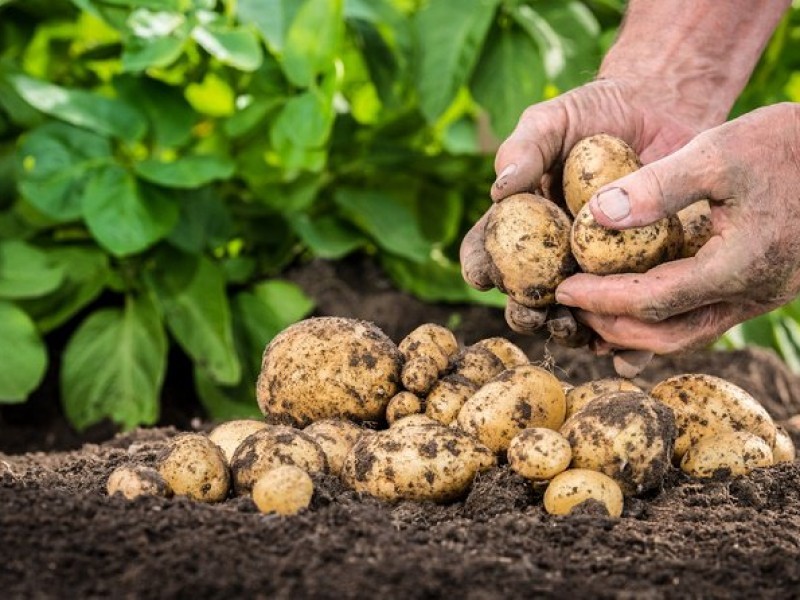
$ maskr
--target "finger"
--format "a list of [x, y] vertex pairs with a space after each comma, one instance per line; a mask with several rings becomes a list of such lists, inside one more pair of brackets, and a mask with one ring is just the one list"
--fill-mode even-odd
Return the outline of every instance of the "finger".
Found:
[[651, 361], [654, 356], [652, 352], [637, 350], [621, 350], [614, 353], [613, 358], [613, 366], [618, 375], [628, 379], [632, 379], [641, 373]]
[[562, 306], [555, 306], [549, 310], [546, 324], [551, 338], [560, 344], [569, 347], [581, 347], [587, 345], [591, 339], [592, 333], [590, 329], [575, 319], [569, 308]]
[[473, 226], [465, 236], [460, 247], [460, 258], [462, 277], [472, 287], [482, 291], [492, 288], [493, 284], [490, 277], [491, 260], [484, 246], [484, 230], [490, 209]]
[[518, 333], [529, 335], [542, 328], [547, 320], [548, 308], [536, 309], [526, 307], [509, 298], [506, 305], [505, 314], [506, 321], [512, 330]]

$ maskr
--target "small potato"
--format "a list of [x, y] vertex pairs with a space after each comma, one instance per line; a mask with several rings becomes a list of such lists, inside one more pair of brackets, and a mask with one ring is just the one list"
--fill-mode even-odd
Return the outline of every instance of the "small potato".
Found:
[[496, 453], [506, 451], [512, 439], [524, 429], [538, 427], [557, 429], [563, 424], [566, 407], [564, 394], [558, 379], [549, 372], [535, 365], [523, 365], [505, 371], [477, 391], [464, 405], [458, 415], [457, 422], [459, 427]]
[[654, 386], [650, 392], [652, 397], [670, 407], [674, 412], [677, 431], [677, 437], [675, 443], [674, 460], [677, 464], [689, 448], [705, 437], [733, 431], [746, 431], [762, 437], [771, 447], [775, 439], [775, 423], [760, 403], [744, 390], [733, 384], [720, 378], [703, 374], [685, 374], [668, 378]]
[[483, 347], [473, 345], [466, 348], [455, 358], [454, 367], [454, 374], [465, 378], [480, 387], [504, 370], [505, 370], [503, 363], [495, 354]]
[[557, 432], [546, 428], [532, 428], [524, 430], [511, 440], [507, 454], [509, 464], [512, 470], [525, 478], [536, 481], [549, 480], [567, 469], [572, 459], [572, 452], [569, 442]]
[[250, 493], [255, 482], [268, 471], [282, 465], [293, 465], [311, 473], [321, 472], [327, 470], [327, 461], [325, 453], [317, 442], [304, 432], [287, 426], [270, 426], [247, 437], [237, 449], [231, 462], [234, 487], [237, 494], [242, 495]]
[[710, 206], [708, 200], [701, 200], [679, 211], [677, 216], [681, 223], [683, 231], [683, 242], [680, 258], [687, 258], [695, 256], [699, 250], [713, 235], [713, 225]]
[[406, 336], [399, 345], [399, 349], [405, 360], [402, 371], [402, 381], [407, 390], [419, 395], [425, 395], [430, 389], [438, 378], [448, 367], [451, 357], [458, 352], [458, 343], [452, 332], [448, 329], [439, 325], [428, 323], [418, 327]]
[[476, 342], [473, 346], [486, 348], [501, 360], [505, 369], [509, 369], [521, 365], [529, 364], [530, 360], [522, 349], [507, 339], [502, 337], [491, 337]]
[[106, 490], [109, 496], [120, 494], [129, 500], [142, 496], [152, 496], [167, 497], [171, 496], [172, 492], [165, 480], [158, 471], [152, 468], [139, 465], [134, 466], [122, 466], [115, 469], [108, 478]]
[[422, 400], [412, 392], [408, 391], [403, 391], [393, 396], [386, 408], [386, 420], [390, 426], [399, 419], [414, 414], [419, 414], [423, 412], [425, 408]]
[[686, 452], [681, 462], [681, 469], [689, 475], [699, 478], [708, 478], [716, 476], [735, 476], [744, 475], [756, 468], [767, 467], [773, 465], [773, 455], [769, 446], [762, 438], [747, 432], [740, 431], [723, 433], [713, 436], [703, 438]]
[[254, 502], [259, 510], [264, 513], [275, 513], [286, 516], [294, 515], [309, 506], [313, 495], [314, 487], [310, 476], [304, 470], [292, 465], [282, 465], [266, 472], [253, 484], [252, 497]]
[[339, 476], [346, 456], [359, 437], [363, 434], [364, 430], [353, 422], [343, 419], [325, 419], [313, 423], [302, 431], [319, 445], [325, 455], [329, 473]]
[[451, 424], [457, 417], [459, 412], [468, 399], [478, 390], [479, 386], [464, 377], [455, 374], [446, 376], [436, 383], [427, 397], [425, 414], [431, 418], [445, 425]]
[[205, 436], [200, 434], [182, 434], [172, 439], [169, 445], [158, 457], [158, 470], [175, 495], [188, 497], [201, 502], [219, 502], [227, 497], [230, 487], [230, 474], [224, 455], [217, 445]]
[[520, 193], [509, 197], [494, 206], [487, 218], [484, 236], [484, 245], [490, 260], [489, 276], [496, 287], [522, 305], [533, 308], [544, 307], [554, 302], [556, 287], [575, 271], [575, 262], [570, 251], [570, 219], [558, 206], [541, 196], [525, 193]]
[[796, 455], [796, 449], [793, 440], [786, 430], [780, 426], [776, 426], [776, 435], [774, 444], [772, 448], [774, 464], [785, 462], [794, 462]]
[[208, 435], [209, 439], [217, 445], [222, 451], [227, 463], [229, 464], [236, 449], [245, 438], [259, 430], [268, 427], [267, 422], [251, 419], [245, 419], [241, 420], [234, 420], [222, 423], [214, 428]]
[[588, 404], [595, 399], [609, 393], [629, 391], [642, 392], [640, 388], [627, 379], [621, 378], [607, 378], [588, 382], [572, 388], [566, 392], [566, 408], [567, 406], [566, 418], [569, 418]]
[[544, 496], [544, 508], [551, 515], [568, 515], [576, 508], [585, 502], [595, 501], [602, 505], [610, 517], [617, 518], [621, 516], [624, 503], [623, 493], [616, 481], [600, 472], [584, 469], [570, 469], [555, 476], [546, 489]]

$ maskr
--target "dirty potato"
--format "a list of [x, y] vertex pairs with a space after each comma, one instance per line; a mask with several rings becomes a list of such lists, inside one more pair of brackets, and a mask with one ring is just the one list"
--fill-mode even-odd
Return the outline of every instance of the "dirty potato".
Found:
[[426, 400], [425, 414], [435, 420], [445, 425], [452, 423], [465, 403], [480, 387], [463, 376], [453, 374], [446, 376], [437, 382], [430, 392]]
[[236, 449], [245, 438], [259, 430], [269, 426], [266, 422], [252, 419], [243, 419], [241, 420], [234, 420], [222, 423], [215, 427], [209, 434], [209, 439], [217, 445], [222, 451], [228, 465]]
[[172, 439], [167, 447], [157, 458], [158, 471], [175, 495], [188, 497], [201, 502], [219, 502], [227, 497], [230, 487], [230, 475], [225, 458], [218, 446], [205, 436], [200, 434], [182, 434]]
[[776, 426], [776, 432], [775, 441], [772, 447], [773, 459], [775, 464], [786, 462], [793, 462], [796, 456], [796, 449], [793, 440], [784, 427]]
[[505, 368], [502, 361], [493, 353], [484, 347], [473, 345], [464, 349], [454, 360], [454, 374], [465, 378], [477, 386], [481, 386], [503, 371]]
[[508, 461], [512, 470], [525, 478], [536, 481], [549, 480], [567, 469], [572, 459], [572, 452], [569, 442], [557, 432], [546, 428], [531, 428], [524, 430], [512, 439], [509, 445], [507, 453]]
[[621, 378], [606, 378], [587, 382], [571, 388], [565, 393], [566, 401], [566, 418], [569, 418], [588, 404], [595, 399], [609, 393], [629, 391], [638, 392], [643, 392], [640, 388], [627, 379]]
[[457, 353], [459, 348], [457, 340], [450, 330], [437, 324], [429, 323], [418, 327], [406, 336], [399, 344], [399, 349], [405, 360], [401, 376], [403, 384], [407, 390], [419, 395], [425, 395], [439, 377], [448, 367], [451, 357]]
[[681, 462], [681, 469], [688, 474], [696, 478], [725, 477], [744, 475], [756, 468], [767, 467], [773, 465], [773, 455], [769, 446], [762, 438], [750, 433], [742, 431], [734, 431], [703, 438], [690, 448], [685, 454]]
[[171, 496], [172, 492], [167, 483], [160, 473], [153, 468], [140, 465], [122, 466], [115, 469], [108, 478], [106, 488], [109, 496], [120, 494], [129, 500], [142, 496], [152, 496], [167, 497]]
[[507, 339], [502, 337], [491, 337], [476, 342], [473, 346], [486, 348], [501, 360], [505, 369], [509, 369], [521, 365], [529, 364], [530, 361], [524, 351], [516, 345]]
[[699, 250], [713, 235], [713, 226], [710, 206], [708, 200], [701, 200], [681, 210], [676, 214], [681, 224], [683, 232], [683, 240], [680, 258], [687, 258], [695, 256]]
[[365, 430], [347, 419], [324, 419], [313, 423], [305, 428], [303, 432], [319, 445], [325, 455], [329, 472], [338, 476], [341, 471], [346, 455]]
[[282, 465], [271, 470], [262, 475], [253, 485], [252, 498], [259, 511], [263, 513], [275, 513], [286, 516], [294, 515], [309, 506], [313, 495], [314, 487], [310, 476], [304, 470], [292, 465]]
[[555, 476], [549, 484], [544, 495], [544, 508], [551, 515], [567, 515], [586, 503], [597, 503], [604, 508], [608, 516], [616, 518], [621, 516], [624, 504], [624, 496], [619, 486], [615, 480], [600, 472], [584, 469], [570, 469]]
[[386, 422], [390, 425], [399, 419], [414, 414], [421, 414], [425, 409], [423, 401], [415, 394], [409, 391], [402, 391], [392, 397], [387, 406], [386, 411]]
[[424, 414], [413, 414], [396, 420], [391, 426], [390, 429], [399, 430], [410, 427], [422, 426], [441, 425], [439, 422]]

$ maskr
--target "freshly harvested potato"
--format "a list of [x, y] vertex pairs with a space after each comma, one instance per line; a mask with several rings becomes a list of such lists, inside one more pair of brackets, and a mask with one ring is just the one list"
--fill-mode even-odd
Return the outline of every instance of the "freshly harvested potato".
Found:
[[512, 439], [509, 445], [507, 455], [511, 469], [525, 478], [536, 481], [549, 480], [567, 469], [572, 459], [572, 452], [569, 442], [557, 432], [546, 428], [532, 428], [524, 430]]
[[777, 426], [775, 441], [772, 447], [773, 459], [775, 464], [783, 462], [793, 462], [796, 456], [796, 449], [793, 440], [786, 430], [782, 426]]
[[675, 435], [675, 423], [671, 410], [642, 392], [618, 392], [607, 394], [594, 400], [567, 420], [561, 429], [561, 433], [570, 443], [573, 455], [572, 466], [603, 472], [615, 480], [626, 495], [635, 495], [660, 487], [669, 468]]
[[311, 473], [321, 472], [327, 470], [327, 461], [325, 453], [317, 442], [305, 432], [286, 426], [270, 426], [247, 437], [236, 450], [231, 462], [234, 487], [236, 493], [241, 495], [250, 493], [255, 482], [268, 471], [282, 465], [293, 465]]
[[253, 500], [259, 510], [264, 513], [275, 513], [286, 516], [294, 515], [309, 506], [313, 495], [314, 487], [310, 476], [304, 470], [292, 465], [282, 465], [268, 471], [259, 478], [253, 486], [252, 495]]
[[695, 256], [699, 250], [713, 235], [713, 226], [710, 206], [708, 200], [701, 200], [679, 211], [677, 216], [681, 223], [683, 231], [683, 242], [680, 258], [687, 258]]
[[257, 399], [262, 412], [269, 417], [302, 426], [319, 419], [335, 417], [347, 418], [358, 421], [383, 419], [387, 402], [398, 390], [401, 375], [402, 357], [396, 345], [374, 324], [353, 319], [333, 317], [320, 317], [305, 320], [290, 326], [273, 339], [264, 352], [261, 371], [257, 383]]
[[587, 203], [578, 213], [573, 224], [571, 234], [571, 247], [574, 256], [583, 271], [600, 275], [623, 273], [642, 273], [661, 263], [673, 260], [680, 256], [682, 245], [682, 229], [679, 220], [674, 216], [662, 219], [650, 225], [622, 230], [608, 229], [597, 223]]
[[616, 518], [621, 516], [624, 503], [624, 496], [619, 486], [615, 480], [600, 472], [584, 469], [570, 469], [555, 476], [549, 484], [544, 495], [544, 508], [551, 515], [567, 515], [583, 503], [592, 501], [600, 503], [605, 509], [609, 516]]
[[760, 437], [744, 431], [737, 431], [723, 433], [701, 439], [686, 452], [681, 462], [681, 469], [689, 475], [699, 478], [709, 478], [715, 476], [735, 476], [744, 475], [756, 468], [771, 466], [773, 462], [773, 454], [768, 444]]
[[250, 419], [243, 419], [241, 420], [234, 420], [222, 423], [214, 428], [208, 435], [209, 439], [217, 445], [222, 451], [227, 463], [230, 464], [231, 459], [236, 449], [245, 438], [259, 430], [268, 427], [267, 422]]
[[158, 471], [175, 495], [184, 496], [203, 502], [219, 502], [227, 497], [230, 487], [230, 476], [227, 463], [221, 449], [203, 434], [182, 434], [172, 439], [168, 446], [158, 457]]
[[494, 452], [506, 451], [512, 439], [524, 429], [538, 427], [557, 429], [562, 425], [566, 409], [565, 397], [558, 379], [545, 369], [532, 365], [523, 365], [505, 371], [481, 388], [464, 404], [457, 417], [458, 426]]
[[544, 307], [554, 302], [556, 286], [575, 271], [575, 262], [570, 251], [570, 219], [558, 206], [541, 196], [525, 193], [520, 193], [509, 197], [494, 206], [487, 219], [484, 236], [484, 245], [490, 260], [489, 275], [494, 285], [522, 305], [533, 308]]
[[465, 378], [480, 387], [505, 369], [502, 361], [493, 353], [484, 347], [473, 345], [464, 349], [454, 360], [454, 374]]
[[133, 466], [122, 466], [115, 469], [108, 478], [106, 490], [109, 496], [120, 494], [129, 500], [142, 496], [152, 496], [167, 497], [171, 496], [172, 492], [167, 483], [158, 471], [150, 467], [137, 465]]
[[352, 447], [365, 430], [349, 420], [341, 419], [324, 419], [313, 423], [305, 428], [303, 432], [319, 445], [325, 455], [329, 473], [339, 476], [346, 456]]
[[641, 164], [634, 150], [622, 140], [607, 134], [598, 134], [581, 140], [573, 146], [564, 164], [563, 185], [564, 196], [568, 207], [573, 216], [577, 215], [581, 209], [600, 188], [639, 169]]
[[435, 420], [443, 424], [448, 425], [456, 419], [459, 412], [465, 403], [480, 387], [463, 376], [452, 374], [444, 377], [435, 384], [427, 397], [425, 414]]
[[413, 414], [396, 420], [391, 426], [390, 429], [399, 430], [410, 427], [438, 425], [441, 426], [441, 423], [424, 414]]
[[463, 432], [434, 423], [424, 424], [402, 423], [417, 416], [411, 416], [397, 422], [393, 428], [360, 438], [347, 457], [342, 474], [343, 482], [356, 491], [363, 492], [384, 500], [415, 500], [448, 501], [459, 497], [467, 490], [477, 473], [495, 465], [495, 458], [491, 451]]
[[595, 399], [609, 393], [630, 391], [637, 392], [643, 392], [640, 388], [627, 379], [621, 378], [606, 378], [604, 379], [590, 381], [572, 388], [566, 392], [566, 418], [569, 418], [588, 404]]
[[745, 391], [737, 386], [721, 378], [703, 374], [683, 374], [666, 379], [652, 388], [649, 395], [673, 409], [677, 430], [677, 437], [675, 443], [674, 460], [677, 464], [689, 448], [706, 437], [734, 431], [746, 431], [757, 435], [765, 440], [770, 447], [774, 444], [776, 429], [773, 420], [761, 404]]
[[502, 337], [491, 337], [476, 342], [474, 346], [486, 348], [501, 360], [505, 369], [509, 369], [520, 365], [529, 364], [530, 360], [522, 349], [507, 339]]
[[452, 332], [448, 329], [439, 325], [428, 323], [418, 327], [406, 336], [399, 345], [399, 349], [405, 360], [401, 375], [403, 384], [407, 390], [419, 395], [425, 395], [448, 366], [452, 356], [458, 352], [458, 343]]
[[423, 401], [415, 394], [409, 391], [404, 391], [394, 395], [386, 407], [386, 419], [389, 425], [393, 424], [398, 419], [415, 414], [419, 414], [423, 412], [425, 408]]

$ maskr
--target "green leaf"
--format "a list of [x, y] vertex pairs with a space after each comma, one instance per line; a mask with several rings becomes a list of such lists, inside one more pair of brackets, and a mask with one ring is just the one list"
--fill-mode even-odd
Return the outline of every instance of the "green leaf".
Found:
[[30, 393], [39, 386], [45, 374], [48, 362], [46, 348], [37, 331], [34, 323], [26, 313], [12, 303], [0, 300], [0, 374], [0, 403], [13, 403], [24, 402]]
[[313, 84], [316, 76], [331, 69], [342, 34], [342, 23], [343, 0], [305, 0], [288, 29], [282, 62], [284, 70], [289, 80], [297, 86], [308, 87]]
[[180, 194], [177, 198], [180, 210], [180, 215], [175, 227], [168, 237], [168, 241], [176, 247], [190, 254], [199, 254], [204, 250], [218, 247], [226, 243], [233, 234], [233, 225], [231, 216], [226, 205], [211, 186], [194, 191]]
[[302, 4], [295, 0], [238, 0], [236, 7], [240, 22], [254, 25], [264, 39], [272, 53], [281, 54], [284, 46], [285, 32]]
[[426, 238], [436, 243], [441, 247], [446, 246], [457, 239], [460, 233], [460, 226], [463, 214], [464, 200], [460, 194], [453, 190], [446, 190], [436, 187], [424, 187], [420, 196], [427, 199], [419, 203], [419, 210], [421, 227]]
[[139, 72], [152, 67], [162, 68], [167, 67], [176, 61], [182, 54], [186, 38], [172, 35], [162, 37], [150, 38], [143, 38], [135, 37], [129, 40], [121, 57], [123, 70], [130, 72]]
[[235, 164], [228, 157], [208, 155], [186, 155], [169, 162], [165, 162], [154, 159], [148, 159], [134, 164], [134, 171], [142, 178], [152, 183], [171, 188], [185, 188], [189, 189], [198, 188], [216, 180], [222, 180], [230, 178], [235, 173]]
[[244, 71], [255, 71], [261, 65], [263, 58], [261, 47], [255, 34], [249, 29], [239, 28], [235, 29], [230, 27], [209, 24], [201, 27], [195, 27], [192, 33], [192, 38], [209, 53], [222, 63]]
[[157, 312], [147, 299], [127, 296], [124, 309], [106, 309], [94, 312], [83, 322], [70, 340], [64, 353], [61, 376], [62, 400], [66, 415], [72, 425], [81, 430], [106, 418], [128, 429], [143, 424], [152, 424], [157, 420], [159, 409], [159, 396], [167, 365], [167, 339]]
[[234, 114], [236, 110], [235, 103], [235, 95], [233, 90], [227, 82], [215, 73], [209, 71], [200, 83], [190, 83], [186, 88], [184, 93], [187, 101], [197, 112], [214, 117], [225, 117]]
[[192, 129], [199, 118], [184, 98], [180, 89], [148, 78], [124, 76], [114, 80], [115, 86], [120, 96], [130, 103], [136, 105], [147, 117], [156, 146], [172, 148], [186, 144], [192, 138]]
[[430, 3], [416, 15], [415, 26], [419, 60], [416, 82], [422, 112], [429, 122], [434, 122], [447, 108], [456, 96], [457, 92], [469, 79], [494, 16], [499, 0], [438, 0]]
[[86, 186], [83, 202], [84, 215], [87, 225], [99, 244], [116, 256], [125, 256], [137, 253], [149, 247], [169, 233], [174, 226], [178, 217], [178, 208], [176, 203], [153, 188], [140, 185], [130, 173], [117, 165], [111, 165], [97, 170]]
[[505, 138], [514, 128], [523, 110], [530, 105], [542, 99], [546, 79], [542, 63], [533, 40], [520, 30], [513, 29], [495, 29], [489, 37], [471, 83], [471, 89], [475, 98], [489, 114], [493, 130], [499, 138]]
[[44, 113], [72, 124], [102, 134], [114, 136], [127, 141], [135, 141], [141, 138], [146, 130], [146, 122], [139, 112], [121, 100], [108, 98], [83, 90], [72, 90], [21, 75], [15, 75], [8, 78], [16, 91], [32, 106]]
[[37, 297], [46, 294], [58, 287], [64, 276], [64, 272], [60, 265], [55, 264], [47, 254], [39, 249], [22, 241], [14, 240], [0, 241], [0, 298], [13, 299]]
[[243, 377], [239, 384], [232, 386], [223, 386], [215, 383], [203, 369], [195, 368], [194, 373], [195, 386], [200, 400], [212, 421], [221, 422], [232, 420], [263, 417], [257, 403], [255, 389], [255, 381], [246, 381]]
[[290, 172], [304, 168], [309, 171], [317, 171], [319, 150], [323, 148], [329, 138], [335, 115], [333, 110], [332, 99], [320, 90], [309, 90], [290, 99], [275, 119], [270, 134], [270, 140], [275, 149], [281, 156], [284, 168]]
[[314, 219], [306, 213], [296, 213], [289, 217], [293, 229], [304, 243], [313, 253], [317, 257], [332, 260], [340, 259], [366, 244], [366, 239], [357, 231], [335, 216], [331, 215], [325, 215]]

